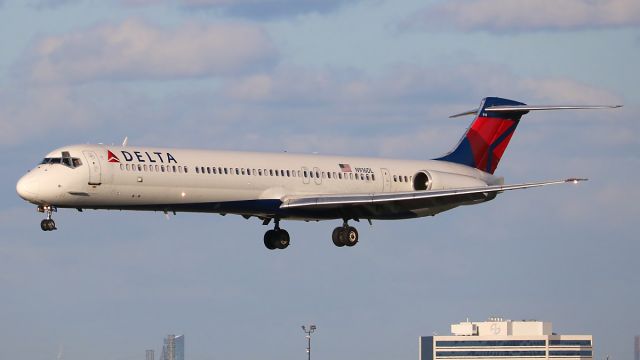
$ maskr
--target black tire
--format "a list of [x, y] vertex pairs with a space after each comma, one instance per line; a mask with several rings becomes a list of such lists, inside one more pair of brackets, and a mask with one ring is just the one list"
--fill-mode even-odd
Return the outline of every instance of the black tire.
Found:
[[274, 240], [276, 236], [276, 234], [275, 230], [268, 230], [264, 235], [264, 244], [266, 248], [270, 250], [274, 250], [276, 249], [276, 245]]
[[341, 241], [340, 233], [344, 230], [343, 229], [342, 227], [337, 227], [333, 230], [332, 235], [332, 240], [335, 246], [339, 247], [343, 247], [345, 244], [345, 243]]
[[42, 230], [45, 231], [49, 231], [48, 226], [48, 220], [44, 219], [45, 220], [42, 220], [40, 225]]
[[56, 228], [54, 220], [50, 219], [48, 221], [48, 230], [51, 231], [56, 230]]
[[285, 249], [289, 246], [290, 242], [290, 236], [288, 232], [286, 230], [282, 229], [277, 229], [275, 235], [275, 239], [274, 243], [278, 249]]
[[356, 228], [352, 227], [349, 227], [344, 230], [345, 234], [344, 238], [345, 240], [345, 245], [351, 247], [357, 244], [359, 239], [359, 235]]

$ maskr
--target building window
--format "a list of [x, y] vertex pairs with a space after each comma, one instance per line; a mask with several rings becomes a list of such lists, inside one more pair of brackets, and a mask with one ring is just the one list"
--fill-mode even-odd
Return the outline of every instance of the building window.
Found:
[[539, 351], [513, 350], [511, 351], [436, 351], [436, 357], [457, 357], [455, 358], [464, 357], [542, 357], [546, 356], [545, 350]]
[[535, 346], [533, 347], [542, 346], [546, 346], [545, 340], [477, 340], [454, 340], [450, 341], [436, 341], [436, 347], [512, 347]]
[[592, 355], [592, 351], [590, 350], [550, 350], [549, 352], [549, 356], [563, 356], [582, 357], [591, 357]]
[[549, 340], [549, 345], [552, 346], [591, 346], [591, 341], [589, 340]]

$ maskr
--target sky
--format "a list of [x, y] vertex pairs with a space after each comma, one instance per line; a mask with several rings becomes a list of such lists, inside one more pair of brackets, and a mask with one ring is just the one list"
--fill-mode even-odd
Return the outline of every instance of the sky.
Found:
[[[640, 126], [637, 118], [640, 108], [640, 2], [633, 0], [353, 0], [0, 0], [0, 149], [5, 153], [0, 185], [0, 358], [32, 360], [61, 359], [142, 360], [145, 348], [160, 351], [164, 335], [185, 333], [187, 359], [298, 359], [306, 355], [302, 324], [314, 323], [313, 357], [324, 359], [417, 359], [419, 335], [449, 334], [449, 324], [467, 319], [482, 321], [490, 316], [551, 321], [560, 334], [594, 334], [595, 358], [631, 359], [634, 335], [640, 334], [640, 300], [638, 221], [640, 217]], [[16, 195], [14, 184], [50, 150], [70, 143], [121, 143], [126, 136], [133, 145], [376, 156], [427, 160], [449, 151], [472, 120], [447, 116], [476, 107], [484, 96], [499, 96], [534, 104], [625, 104], [621, 110], [542, 112], [526, 115], [496, 171], [510, 183], [577, 177], [590, 178], [586, 183], [506, 193], [486, 204], [460, 208], [431, 218], [356, 223], [361, 238], [356, 248], [335, 248], [329, 237], [338, 220], [313, 223], [282, 221], [293, 241], [286, 251], [267, 251], [261, 242], [265, 228], [259, 221], [230, 216], [179, 213], [168, 218], [158, 213], [60, 210], [55, 216], [59, 231], [43, 232], [38, 228], [42, 215]]]

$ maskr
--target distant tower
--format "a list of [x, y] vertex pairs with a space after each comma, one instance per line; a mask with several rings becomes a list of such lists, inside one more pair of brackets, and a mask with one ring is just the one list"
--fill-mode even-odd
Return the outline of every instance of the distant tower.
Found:
[[184, 360], [184, 335], [177, 335], [169, 334], [164, 340], [164, 344], [160, 360]]
[[154, 350], [146, 350], [146, 360], [154, 360]]
[[634, 353], [635, 355], [634, 359], [636, 360], [640, 360], [640, 335], [636, 336], [635, 337], [635, 345], [634, 349], [635, 349]]

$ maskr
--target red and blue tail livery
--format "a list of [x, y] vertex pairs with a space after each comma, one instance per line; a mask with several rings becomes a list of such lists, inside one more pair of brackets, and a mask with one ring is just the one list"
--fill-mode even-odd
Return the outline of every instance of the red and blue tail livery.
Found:
[[[452, 116], [453, 117], [465, 115], [476, 114], [476, 118], [461, 139], [457, 146], [449, 153], [435, 160], [447, 161], [466, 165], [493, 174], [509, 143], [522, 116], [529, 111], [517, 108], [527, 104], [511, 100], [495, 97], [488, 97], [483, 100], [479, 109]], [[513, 109], [509, 111], [500, 110], [505, 106]]]

